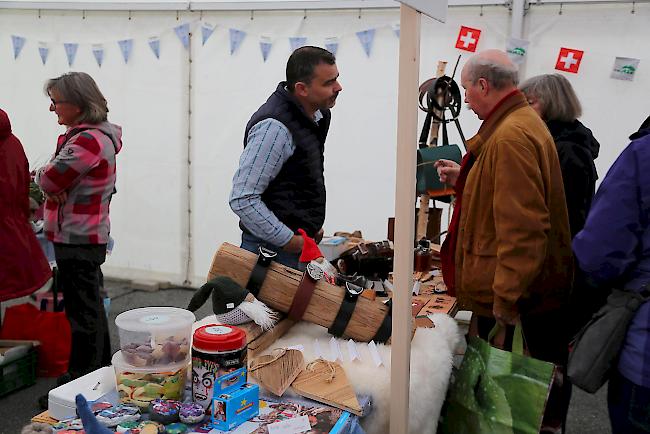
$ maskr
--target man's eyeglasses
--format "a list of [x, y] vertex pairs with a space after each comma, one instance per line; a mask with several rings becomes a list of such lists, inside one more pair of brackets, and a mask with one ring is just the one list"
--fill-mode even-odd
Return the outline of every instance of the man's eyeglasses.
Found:
[[51, 103], [51, 105], [55, 107], [59, 104], [66, 103], [68, 103], [68, 101], [61, 100], [59, 101], [55, 101], [54, 99], [50, 99]]

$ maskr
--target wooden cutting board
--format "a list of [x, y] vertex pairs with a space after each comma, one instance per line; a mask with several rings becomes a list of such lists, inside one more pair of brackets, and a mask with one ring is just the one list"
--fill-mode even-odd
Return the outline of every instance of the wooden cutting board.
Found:
[[302, 371], [294, 381], [291, 386], [296, 393], [300, 395], [347, 411], [360, 416], [362, 415], [362, 409], [357, 399], [356, 394], [343, 368], [337, 362], [321, 361], [317, 363], [312, 362], [308, 368]]

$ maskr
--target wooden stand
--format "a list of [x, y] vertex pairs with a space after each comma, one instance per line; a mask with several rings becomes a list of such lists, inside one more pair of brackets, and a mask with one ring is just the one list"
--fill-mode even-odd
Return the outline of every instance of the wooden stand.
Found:
[[[423, 238], [427, 238], [428, 231], [429, 211], [429, 206], [431, 197], [429, 193], [425, 193], [419, 196], [419, 209], [417, 215], [416, 240]], [[428, 146], [437, 146], [437, 142], [439, 127], [440, 123], [433, 120], [431, 126]], [[443, 61], [439, 61], [435, 77], [440, 77], [444, 75], [447, 62]], [[436, 112], [440, 117], [443, 113]], [[440, 225], [438, 221], [438, 234]], [[454, 189], [450, 189], [452, 194]], [[442, 101], [438, 101], [439, 104]]]
[[[292, 268], [273, 262], [270, 266], [258, 296], [260, 300], [272, 308], [282, 312], [288, 312], [303, 273]], [[258, 257], [252, 253], [225, 242], [216, 253], [208, 276], [209, 281], [217, 275], [228, 276], [242, 286], [246, 284]], [[317, 284], [302, 320], [323, 326], [330, 327], [335, 319], [345, 295], [345, 290], [321, 280]], [[349, 323], [345, 332], [346, 336], [355, 340], [366, 342], [373, 339], [389, 310], [383, 303], [359, 297]]]

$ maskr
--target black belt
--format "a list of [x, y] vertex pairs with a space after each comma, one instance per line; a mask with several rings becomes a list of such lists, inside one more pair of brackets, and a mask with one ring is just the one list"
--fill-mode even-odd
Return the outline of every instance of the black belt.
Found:
[[390, 299], [386, 304], [389, 309], [384, 318], [373, 339], [375, 341], [381, 343], [385, 342], [391, 337], [392, 331], [392, 302]]
[[335, 336], [339, 337], [343, 335], [354, 311], [358, 298], [364, 289], [363, 287], [349, 282], [345, 282], [345, 295], [336, 317], [328, 330], [329, 333]]
[[262, 246], [260, 246], [257, 261], [251, 273], [248, 281], [245, 287], [256, 297], [257, 297], [263, 283], [270, 264], [277, 255], [277, 252], [273, 251]]

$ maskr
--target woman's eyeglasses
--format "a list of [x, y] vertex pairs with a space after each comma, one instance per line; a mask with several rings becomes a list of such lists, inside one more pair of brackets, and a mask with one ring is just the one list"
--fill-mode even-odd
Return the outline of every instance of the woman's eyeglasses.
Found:
[[50, 99], [52, 107], [53, 105], [55, 108], [58, 104], [67, 103], [68, 101], [61, 100], [59, 101], [55, 101], [54, 99]]

